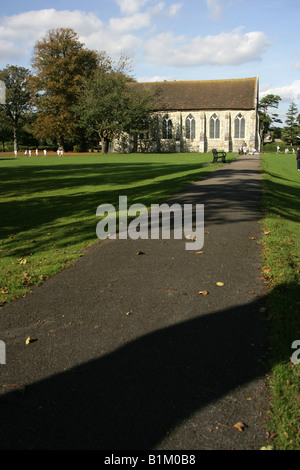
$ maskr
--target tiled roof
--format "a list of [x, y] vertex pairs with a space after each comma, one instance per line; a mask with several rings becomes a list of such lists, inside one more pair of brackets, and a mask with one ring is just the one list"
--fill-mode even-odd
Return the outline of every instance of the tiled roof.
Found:
[[195, 110], [230, 109], [247, 110], [256, 108], [258, 88], [258, 77], [253, 78], [218, 80], [192, 81], [154, 82], [134, 83], [133, 85], [139, 87], [143, 87], [144, 89], [158, 93], [158, 100], [154, 110]]

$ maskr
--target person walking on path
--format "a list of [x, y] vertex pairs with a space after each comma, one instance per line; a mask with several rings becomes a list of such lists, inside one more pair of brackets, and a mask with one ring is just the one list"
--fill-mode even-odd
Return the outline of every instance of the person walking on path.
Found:
[[298, 146], [296, 158], [297, 160], [297, 170], [300, 171], [300, 149]]

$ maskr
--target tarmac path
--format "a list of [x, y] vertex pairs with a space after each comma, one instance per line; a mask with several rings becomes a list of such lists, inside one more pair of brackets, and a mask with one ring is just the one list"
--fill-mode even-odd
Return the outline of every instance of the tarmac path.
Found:
[[[105, 240], [90, 248], [74, 265], [49, 279], [30, 294], [5, 305], [0, 311], [0, 338], [6, 344], [6, 365], [0, 365], [1, 378], [0, 401], [0, 449], [92, 449], [109, 451], [128, 450], [180, 450], [259, 449], [266, 441], [265, 420], [268, 405], [267, 378], [261, 363], [266, 347], [266, 335], [263, 315], [260, 310], [264, 305], [266, 294], [261, 278], [260, 238], [261, 232], [259, 156], [242, 156], [235, 161], [222, 166], [205, 179], [192, 185], [171, 198], [169, 202], [204, 204], [205, 218], [205, 233], [202, 254], [185, 248], [186, 240]], [[233, 426], [239, 421], [245, 425], [242, 431]], [[26, 346], [25, 341], [30, 335], [32, 342]]]

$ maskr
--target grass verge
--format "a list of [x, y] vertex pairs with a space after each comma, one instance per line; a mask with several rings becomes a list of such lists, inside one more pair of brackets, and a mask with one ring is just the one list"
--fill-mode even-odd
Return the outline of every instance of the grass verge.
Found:
[[[96, 226], [99, 219], [95, 216], [98, 205], [108, 202], [118, 208], [119, 195], [128, 196], [128, 206], [138, 202], [149, 207], [154, 203], [161, 203], [170, 195], [178, 191], [193, 181], [199, 180], [221, 164], [206, 165], [212, 161], [212, 154], [135, 154], [123, 155], [111, 154], [104, 156], [100, 154], [70, 154], [60, 157], [53, 153], [46, 156], [16, 157], [3, 152], [0, 156], [0, 214], [1, 218], [0, 237], [0, 305], [30, 291], [33, 285], [37, 285], [78, 259], [84, 248], [97, 242], [96, 233]], [[227, 161], [233, 160], [237, 155], [228, 155]]]
[[274, 448], [282, 450], [293, 450], [300, 449], [300, 363], [300, 346], [296, 350], [292, 348], [293, 342], [300, 339], [300, 207], [300, 172], [297, 172], [295, 157], [290, 155], [279, 155], [273, 154], [262, 154], [261, 163], [263, 190], [263, 208], [265, 215], [263, 222], [264, 235], [263, 240], [263, 274], [269, 287], [268, 304], [268, 320], [270, 335], [270, 356], [272, 375], [270, 384], [271, 400], [270, 418], [268, 426]]

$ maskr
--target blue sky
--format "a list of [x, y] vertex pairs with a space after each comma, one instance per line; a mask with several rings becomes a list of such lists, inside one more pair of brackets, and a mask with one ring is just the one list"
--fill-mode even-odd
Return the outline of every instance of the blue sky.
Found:
[[294, 100], [300, 113], [300, 43], [299, 36], [300, 4], [299, 0], [116, 0], [46, 0], [42, 2], [37, 0], [11, 0], [0, 4], [0, 69], [10, 64], [29, 67], [35, 42], [44, 36], [49, 29], [60, 27], [71, 27], [76, 31], [80, 39], [88, 48], [105, 51], [116, 61], [122, 53], [133, 60], [133, 76], [140, 81], [221, 79], [259, 76], [261, 96], [267, 93], [279, 94], [282, 99], [278, 110], [284, 122], [289, 104]]

